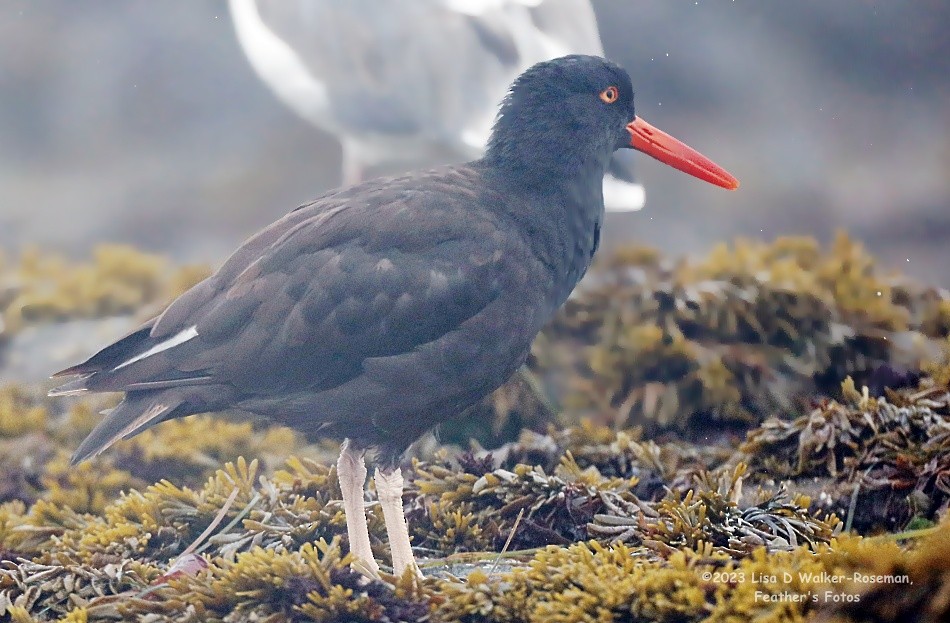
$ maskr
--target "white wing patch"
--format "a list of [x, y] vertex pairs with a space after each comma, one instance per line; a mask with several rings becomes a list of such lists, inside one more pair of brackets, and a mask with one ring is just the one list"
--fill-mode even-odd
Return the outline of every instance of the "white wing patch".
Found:
[[197, 326], [192, 326], [161, 342], [144, 352], [128, 360], [113, 368], [114, 371], [121, 369], [156, 354], [175, 347], [192, 339], [198, 335]]

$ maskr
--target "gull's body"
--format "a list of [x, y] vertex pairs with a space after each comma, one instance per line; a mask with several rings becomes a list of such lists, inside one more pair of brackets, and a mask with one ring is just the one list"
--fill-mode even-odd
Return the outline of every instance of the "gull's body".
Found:
[[[238, 39], [256, 73], [287, 106], [313, 125], [338, 137], [343, 149], [343, 182], [350, 185], [363, 179], [368, 168], [400, 169], [476, 159], [484, 153], [499, 102], [515, 77], [537, 62], [569, 54], [604, 55], [590, 0], [417, 0], [397, 4], [370, 0], [228, 0]], [[604, 183], [607, 210], [637, 210], [644, 204], [643, 187], [635, 182], [630, 154], [616, 154]]]

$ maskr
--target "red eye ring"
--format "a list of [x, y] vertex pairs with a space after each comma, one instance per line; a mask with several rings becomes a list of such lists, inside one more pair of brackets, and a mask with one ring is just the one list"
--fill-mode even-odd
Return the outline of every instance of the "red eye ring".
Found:
[[600, 93], [599, 96], [604, 103], [611, 104], [617, 101], [619, 97], [619, 89], [615, 86], [609, 86]]

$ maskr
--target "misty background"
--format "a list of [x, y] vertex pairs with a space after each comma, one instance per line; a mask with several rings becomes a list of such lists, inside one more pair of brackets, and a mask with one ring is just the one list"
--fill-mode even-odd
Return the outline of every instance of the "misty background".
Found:
[[[811, 234], [826, 242], [841, 228], [865, 242], [881, 263], [939, 285], [950, 286], [950, 135], [950, 3], [940, 0], [897, 2], [863, 0], [739, 1], [594, 0], [606, 53], [628, 69], [634, 82], [638, 115], [704, 153], [741, 179], [737, 193], [720, 191], [642, 156], [638, 172], [647, 192], [647, 207], [639, 213], [611, 215], [605, 228], [607, 246], [625, 241], [658, 246], [673, 254], [704, 252], [717, 242], [743, 235], [769, 239], [788, 234]], [[99, 242], [124, 242], [180, 260], [220, 263], [248, 235], [339, 182], [340, 150], [335, 139], [312, 128], [282, 105], [256, 77], [239, 48], [224, 1], [4, 0], [0, 5], [0, 249], [9, 257], [28, 245], [81, 257]]]

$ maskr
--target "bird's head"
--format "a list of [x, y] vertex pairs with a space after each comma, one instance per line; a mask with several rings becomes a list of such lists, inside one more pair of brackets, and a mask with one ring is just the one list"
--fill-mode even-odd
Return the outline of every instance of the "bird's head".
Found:
[[628, 73], [611, 61], [595, 56], [571, 55], [535, 64], [515, 80], [502, 104], [489, 143], [487, 157], [511, 167], [530, 166], [541, 168], [547, 163], [551, 169], [566, 172], [592, 162], [602, 164], [605, 170], [611, 154], [618, 149], [633, 148], [649, 155], [675, 168], [713, 184], [732, 190], [740, 185], [733, 176], [695, 150], [637, 117], [635, 113], [633, 88]]

